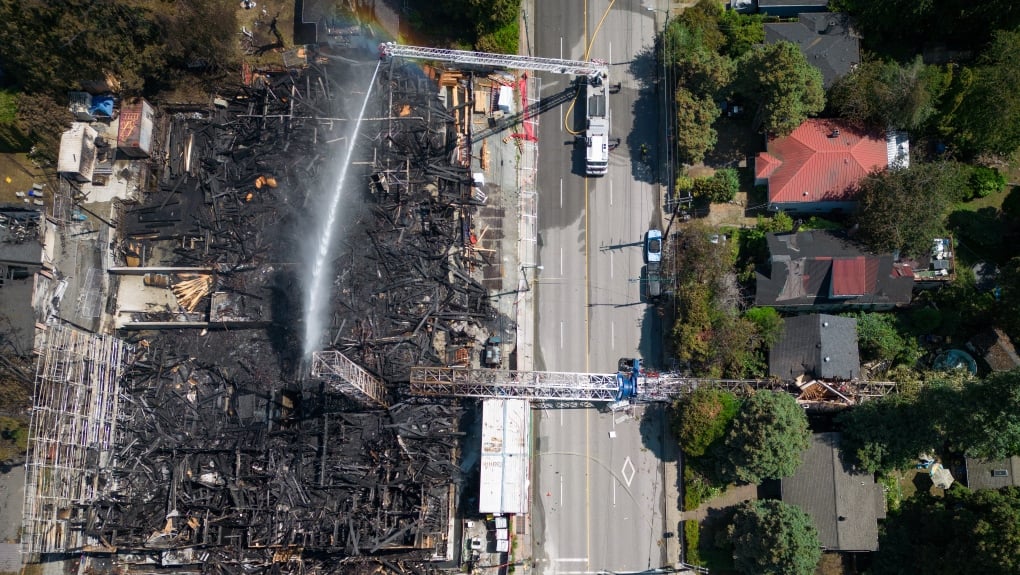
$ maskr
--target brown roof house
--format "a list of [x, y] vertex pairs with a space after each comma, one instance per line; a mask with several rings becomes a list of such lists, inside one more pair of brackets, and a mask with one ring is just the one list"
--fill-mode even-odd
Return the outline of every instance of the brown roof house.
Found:
[[988, 461], [967, 457], [965, 460], [967, 483], [971, 489], [997, 489], [1003, 487], [1020, 485], [1018, 478], [1020, 471], [1020, 457], [1014, 456], [1004, 460]]
[[1000, 328], [992, 328], [979, 333], [968, 341], [967, 347], [984, 360], [992, 371], [1008, 371], [1020, 366], [1020, 359], [1010, 338]]
[[757, 274], [755, 305], [771, 306], [783, 311], [887, 310], [910, 303], [914, 282], [912, 271], [909, 266], [895, 264], [891, 254], [875, 255], [866, 253], [840, 235], [827, 231], [817, 230], [766, 235], [770, 256], [768, 274]]
[[859, 377], [861, 370], [855, 319], [823, 314], [812, 314], [786, 318], [783, 323], [783, 333], [771, 348], [769, 354], [769, 371], [771, 376], [787, 381], [793, 381], [804, 376], [809, 379], [850, 380]]
[[793, 476], [781, 480], [781, 497], [784, 502], [798, 506], [809, 515], [818, 531], [820, 543], [827, 551], [857, 552], [874, 551], [878, 549], [878, 527], [877, 520], [885, 517], [885, 500], [881, 486], [874, 481], [873, 475], [849, 470], [843, 464], [839, 455], [840, 433], [820, 433], [813, 434], [810, 447], [804, 452], [802, 464]]

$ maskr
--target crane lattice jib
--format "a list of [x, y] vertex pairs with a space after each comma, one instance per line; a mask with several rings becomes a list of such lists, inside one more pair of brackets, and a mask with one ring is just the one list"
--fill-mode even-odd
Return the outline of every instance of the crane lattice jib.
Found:
[[551, 372], [534, 372], [438, 367], [412, 367], [410, 377], [410, 390], [412, 394], [423, 396], [496, 398], [515, 398], [535, 400], [576, 400], [594, 402], [610, 402], [615, 400], [619, 387], [616, 374], [598, 374]]
[[514, 69], [539, 71], [582, 76], [597, 76], [608, 77], [608, 65], [599, 61], [583, 61], [478, 52], [436, 48], [402, 45], [390, 42], [380, 45], [380, 52], [385, 56], [424, 60], [441, 61], [469, 65], [478, 65]]

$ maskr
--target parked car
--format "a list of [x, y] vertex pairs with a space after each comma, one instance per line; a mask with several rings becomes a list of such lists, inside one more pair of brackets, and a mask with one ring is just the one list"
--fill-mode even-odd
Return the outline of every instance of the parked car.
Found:
[[648, 263], [645, 269], [646, 296], [648, 301], [656, 301], [662, 294], [662, 285], [660, 273], [660, 265], [657, 261]]
[[656, 263], [661, 261], [662, 257], [662, 232], [657, 229], [649, 229], [646, 234], [645, 239], [645, 261], [648, 263]]

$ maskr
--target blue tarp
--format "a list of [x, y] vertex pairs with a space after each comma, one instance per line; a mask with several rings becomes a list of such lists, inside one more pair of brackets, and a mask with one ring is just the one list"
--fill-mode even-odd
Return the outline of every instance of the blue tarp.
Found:
[[89, 113], [95, 116], [103, 116], [112, 117], [114, 109], [114, 98], [111, 96], [94, 96], [92, 100], [92, 104], [89, 110]]

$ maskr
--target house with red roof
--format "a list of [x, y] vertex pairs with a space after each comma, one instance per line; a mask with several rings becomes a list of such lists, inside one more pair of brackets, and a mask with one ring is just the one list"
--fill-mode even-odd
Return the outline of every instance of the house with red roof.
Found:
[[891, 132], [884, 137], [860, 131], [834, 119], [808, 119], [789, 135], [770, 139], [766, 151], [759, 154], [755, 162], [756, 185], [767, 185], [769, 210], [803, 213], [853, 212], [856, 208], [855, 196], [858, 182], [873, 171], [886, 169], [891, 166], [908, 166], [909, 143], [904, 132]]

